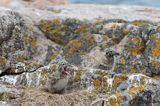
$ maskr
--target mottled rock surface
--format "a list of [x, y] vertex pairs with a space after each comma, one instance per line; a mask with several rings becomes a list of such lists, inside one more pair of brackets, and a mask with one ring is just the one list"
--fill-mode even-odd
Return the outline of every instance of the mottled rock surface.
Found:
[[[61, 6], [47, 7], [39, 9], [31, 7], [27, 8], [23, 6], [18, 8], [10, 7], [14, 10], [4, 8], [0, 8], [0, 72], [0, 105], [5, 106], [15, 106], [19, 105], [26, 106], [30, 105], [47, 106], [90, 106], [88, 105], [97, 106], [118, 106], [131, 106], [135, 105], [140, 106], [159, 106], [160, 104], [159, 97], [160, 99], [160, 78], [160, 33], [159, 14], [157, 14], [160, 10], [158, 9], [143, 7], [134, 7], [130, 9], [132, 7], [125, 7], [131, 10], [125, 10], [125, 8], [108, 6], [99, 6], [91, 5], [90, 9], [85, 6], [82, 8], [83, 5], [64, 5], [63, 8]], [[109, 9], [113, 9], [116, 15], [118, 10], [126, 14], [119, 17], [113, 17], [110, 13], [104, 14]], [[130, 13], [134, 11], [135, 15], [129, 18]], [[95, 9], [96, 16], [92, 15]], [[146, 17], [147, 13], [151, 16]], [[144, 15], [140, 13], [144, 11]], [[101, 13], [100, 10], [104, 10]]]

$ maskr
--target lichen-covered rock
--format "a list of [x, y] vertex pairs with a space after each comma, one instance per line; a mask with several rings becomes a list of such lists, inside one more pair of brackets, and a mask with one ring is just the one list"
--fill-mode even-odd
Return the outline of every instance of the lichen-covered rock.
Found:
[[[110, 90], [111, 96], [108, 96], [107, 95], [107, 100], [105, 95], [103, 95], [99, 96], [99, 99], [94, 100], [92, 103], [93, 106], [105, 104], [106, 105], [112, 106], [121, 105], [140, 105], [140, 104], [144, 106], [145, 105], [157, 104], [160, 102], [156, 101], [153, 101], [154, 97], [157, 96], [157, 92], [156, 94], [155, 89], [158, 90], [159, 88], [159, 81], [157, 81], [153, 79], [143, 75], [139, 74], [135, 75], [128, 75], [126, 78], [128, 79], [119, 80], [120, 83], [124, 83], [125, 80], [128, 85], [126, 88], [120, 91], [112, 89], [113, 91], [111, 92]], [[114, 84], [115, 77], [116, 77], [115, 75], [113, 82]], [[120, 87], [118, 84], [117, 87], [119, 86]]]
[[73, 19], [59, 20], [61, 19], [56, 19], [54, 20], [42, 20], [39, 26], [42, 31], [44, 32], [46, 37], [57, 43], [61, 45], [66, 45], [69, 41], [79, 37], [80, 36], [87, 32], [89, 32], [89, 23], [87, 22], [82, 22], [78, 20]]
[[[1, 72], [0, 72], [2, 75], [11, 74], [16, 74], [25, 72], [30, 71], [30, 72], [34, 71], [45, 64], [47, 64], [56, 57], [61, 48], [53, 42], [49, 42], [46, 38], [43, 38], [43, 35], [40, 30], [35, 27], [31, 20], [26, 17], [23, 16], [16, 12], [8, 10], [4, 10], [0, 16], [0, 21], [1, 25], [0, 30], [0, 68]], [[48, 50], [45, 49], [49, 48], [48, 49]]]
[[[101, 106], [104, 105], [110, 106], [125, 105], [149, 105], [153, 104], [159, 106], [159, 85], [160, 81], [159, 78], [154, 79], [154, 78], [146, 76], [147, 74], [159, 76], [160, 70], [160, 29], [159, 24], [146, 21], [136, 20], [131, 22], [117, 19], [106, 20], [98, 19], [93, 21], [87, 20], [80, 20], [73, 18], [56, 18], [50, 19], [42, 17], [42, 21], [36, 21], [31, 19], [16, 12], [8, 10], [4, 10], [0, 16], [0, 83], [0, 100], [8, 101], [17, 105], [16, 102], [22, 105], [19, 101], [28, 100], [28, 102], [23, 103], [27, 105], [35, 101], [36, 106], [39, 103], [45, 105], [55, 104], [62, 105], [66, 103], [66, 105], [74, 105], [76, 104], [81, 106], [90, 104], [94, 106], [97, 104]], [[75, 94], [83, 90], [86, 90], [89, 95], [80, 94]], [[78, 96], [83, 96], [82, 105], [78, 97]], [[36, 93], [29, 99], [25, 97], [32, 94]], [[26, 91], [32, 88], [36, 91]], [[41, 101], [37, 99], [45, 98], [46, 99]], [[62, 93], [61, 96], [54, 93]], [[59, 97], [58, 100], [51, 100]], [[9, 89], [10, 85], [13, 91]], [[77, 91], [74, 95], [73, 91]], [[71, 102], [66, 102], [64, 101], [70, 101], [72, 98]], [[38, 12], [37, 15], [41, 15]], [[35, 95], [38, 97], [35, 99]], [[45, 101], [49, 101], [49, 104]]]
[[56, 70], [56, 66], [54, 65], [49, 65], [51, 66], [47, 66], [37, 69], [35, 70], [37, 71], [30, 72], [26, 72], [19, 75], [9, 75], [1, 77], [0, 76], [0, 81], [8, 83], [14, 85], [20, 85], [28, 87], [42, 87], [42, 88], [46, 86], [47, 81], [51, 73], [52, 75]]
[[76, 39], [70, 41], [67, 45], [64, 50], [64, 56], [68, 62], [76, 65], [81, 64], [82, 58], [81, 60], [81, 56], [85, 54], [85, 53], [90, 51], [92, 48], [96, 46], [96, 44], [95, 39], [93, 35], [90, 34], [86, 35], [88, 34], [84, 35], [83, 35]]

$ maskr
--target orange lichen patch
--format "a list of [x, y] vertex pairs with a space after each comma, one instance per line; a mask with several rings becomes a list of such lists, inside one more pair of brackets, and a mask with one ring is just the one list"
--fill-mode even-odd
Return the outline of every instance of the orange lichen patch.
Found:
[[137, 106], [136, 99], [137, 98], [133, 98], [131, 101], [131, 106]]
[[133, 47], [131, 48], [131, 52], [133, 56], [136, 56], [142, 52], [140, 50], [144, 47], [140, 45], [140, 46]]
[[68, 53], [68, 54], [72, 54], [76, 52], [76, 48], [70, 47], [69, 46]]
[[152, 52], [152, 55], [157, 57], [160, 56], [160, 39], [158, 37], [155, 41], [155, 47]]
[[118, 104], [122, 103], [123, 98], [121, 94], [120, 93], [116, 93], [115, 95], [117, 98], [117, 100]]
[[138, 38], [134, 38], [131, 40], [134, 45], [134, 46], [130, 48], [131, 52], [132, 55], [135, 56], [136, 56], [142, 52], [140, 51], [144, 48], [142, 39]]
[[129, 78], [125, 75], [118, 75], [120, 76], [115, 76], [113, 82], [113, 88], [117, 86], [119, 85], [117, 84], [119, 84], [123, 81], [127, 80]]
[[0, 56], [0, 65], [4, 65], [8, 62], [7, 61], [4, 57]]
[[145, 89], [144, 86], [139, 86], [137, 87], [133, 87], [128, 90], [128, 93], [133, 94], [131, 93], [136, 93], [138, 91], [143, 91]]
[[101, 81], [99, 80], [94, 80], [93, 83], [95, 87], [97, 87], [101, 86]]
[[115, 94], [108, 98], [110, 99], [108, 99], [109, 101], [110, 106], [119, 106], [120, 104], [121, 103], [122, 103], [123, 98], [121, 94], [119, 93], [117, 93]]
[[110, 106], [117, 106], [117, 103], [116, 98], [110, 98], [109, 100]]

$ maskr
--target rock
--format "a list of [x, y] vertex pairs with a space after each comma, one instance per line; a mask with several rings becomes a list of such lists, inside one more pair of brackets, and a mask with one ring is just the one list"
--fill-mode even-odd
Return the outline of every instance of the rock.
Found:
[[[125, 14], [114, 16], [114, 19], [108, 19], [107, 15], [102, 15], [112, 7], [101, 6], [95, 7], [92, 4], [89, 10], [84, 4], [83, 8], [78, 5], [69, 5], [70, 7], [63, 5], [63, 9], [61, 6], [56, 6], [48, 8], [44, 6], [40, 10], [33, 7], [34, 1], [30, 8], [24, 7], [24, 3], [19, 8], [12, 7], [12, 11], [8, 9], [0, 8], [0, 59], [0, 100], [4, 100], [0, 104], [5, 105], [53, 105], [59, 106], [68, 105], [66, 106], [75, 105], [79, 106], [98, 105], [114, 106], [119, 105], [125, 106], [134, 105], [159, 105], [159, 87], [160, 81], [158, 77], [160, 73], [159, 61], [160, 57], [159, 52], [159, 36], [160, 26], [157, 20], [153, 20], [153, 17], [158, 17], [158, 15], [151, 15], [146, 11], [137, 15], [128, 19], [123, 18], [130, 16], [129, 13], [133, 13], [137, 14], [138, 8], [134, 9], [128, 13], [126, 9], [123, 10]], [[149, 72], [153, 77], [146, 76]], [[145, 20], [151, 18], [154, 22]], [[96, 17], [102, 16], [102, 18], [91, 19]], [[122, 12], [122, 7], [117, 9]], [[154, 10], [155, 14], [160, 10]], [[111, 10], [117, 11], [115, 7]], [[120, 19], [115, 18], [119, 16]], [[38, 2], [37, 5], [41, 6]], [[146, 16], [150, 16], [147, 19]], [[155, 75], [158, 78], [154, 78]]]
[[56, 71], [56, 67], [55, 65], [51, 65], [49, 66], [43, 67], [36, 70], [37, 71], [23, 73], [15, 76], [16, 75], [7, 75], [0, 78], [1, 81], [17, 86], [18, 85], [29, 87], [36, 87], [45, 88], [50, 74], [52, 74]]
[[117, 88], [117, 91], [120, 91], [118, 92], [126, 90], [128, 88], [129, 84], [127, 82], [123, 81], [122, 81]]
[[[61, 48], [56, 45], [52, 44], [54, 43], [48, 42], [49, 41], [41, 36], [43, 36], [39, 30], [35, 28], [32, 27], [34, 27], [32, 22], [28, 19], [27, 18], [22, 16], [16, 12], [5, 10], [5, 12], [3, 11], [0, 17], [1, 21], [0, 20], [1, 25], [2, 23], [0, 33], [1, 31], [0, 38], [0, 51], [1, 57], [0, 57], [2, 61], [0, 63], [0, 70], [2, 70], [3, 74], [14, 74], [22, 73], [28, 71], [34, 71], [42, 66], [47, 63], [48, 63], [55, 58], [60, 49]], [[52, 49], [44, 50], [42, 49], [48, 47]], [[44, 40], [42, 41], [44, 42], [39, 42], [40, 39]], [[54, 53], [54, 58], [53, 56]]]

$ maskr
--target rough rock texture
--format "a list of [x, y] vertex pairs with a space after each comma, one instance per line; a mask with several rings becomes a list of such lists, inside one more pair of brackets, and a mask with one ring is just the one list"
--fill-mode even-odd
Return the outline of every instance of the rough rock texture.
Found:
[[[21, 105], [28, 106], [28, 105], [49, 106], [53, 105], [58, 106], [105, 106], [103, 105], [112, 106], [120, 105], [125, 106], [131, 106], [135, 105], [140, 106], [159, 106], [160, 81], [159, 77], [160, 73], [160, 25], [158, 22], [159, 18], [152, 20], [153, 13], [149, 19], [145, 17], [142, 21], [144, 14], [137, 16], [139, 12], [137, 12], [134, 17], [125, 20], [123, 16], [119, 19], [111, 18], [113, 19], [108, 19], [103, 15], [97, 12], [98, 16], [103, 16], [103, 18], [94, 19], [97, 17], [90, 18], [85, 15], [80, 19], [80, 10], [72, 10], [72, 12], [77, 11], [77, 18], [69, 12], [64, 12], [68, 7], [57, 6], [49, 9], [41, 10], [22, 7], [13, 10], [2, 8], [0, 10], [0, 60], [0, 105], [5, 106], [17, 106]], [[106, 6], [96, 6], [91, 5], [91, 8], [97, 8], [106, 10]], [[83, 9], [77, 5], [83, 12], [86, 7]], [[160, 11], [159, 9], [155, 9], [154, 12]], [[76, 8], [72, 4], [70, 8]], [[92, 11], [88, 10], [90, 14], [92, 16]], [[28, 11], [25, 14], [24, 11]]]

